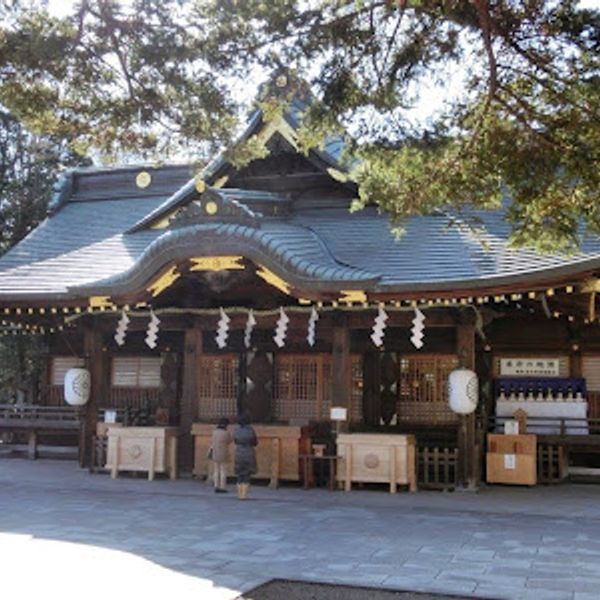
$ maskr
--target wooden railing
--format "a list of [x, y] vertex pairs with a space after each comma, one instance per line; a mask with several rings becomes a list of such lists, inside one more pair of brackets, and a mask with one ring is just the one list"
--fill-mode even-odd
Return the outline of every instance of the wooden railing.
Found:
[[458, 449], [454, 447], [418, 447], [418, 486], [422, 489], [429, 489], [452, 490], [456, 488], [458, 480]]
[[[559, 436], [563, 437], [572, 436], [582, 436], [580, 437], [600, 435], [600, 418], [545, 417], [541, 417], [527, 416], [527, 432], [545, 436]], [[510, 418], [491, 416], [487, 418], [487, 431], [497, 433], [503, 433], [503, 424]]]

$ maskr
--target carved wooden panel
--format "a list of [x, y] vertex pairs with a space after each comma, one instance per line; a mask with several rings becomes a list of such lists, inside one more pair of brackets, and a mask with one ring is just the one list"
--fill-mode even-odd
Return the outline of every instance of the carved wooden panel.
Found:
[[250, 352], [246, 354], [246, 366], [245, 373], [246, 377], [245, 388], [241, 403], [241, 410], [250, 414], [253, 421], [266, 423], [272, 420], [273, 373], [273, 359], [271, 353], [259, 352]]
[[395, 353], [387, 352], [382, 355], [381, 360], [380, 398], [381, 412], [381, 418], [385, 424], [390, 424], [396, 412], [396, 407], [398, 396], [398, 365]]

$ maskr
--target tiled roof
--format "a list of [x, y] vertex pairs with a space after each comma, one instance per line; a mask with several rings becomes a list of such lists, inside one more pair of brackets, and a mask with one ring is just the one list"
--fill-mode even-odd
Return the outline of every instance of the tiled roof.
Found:
[[508, 247], [509, 225], [503, 220], [501, 211], [479, 214], [487, 231], [481, 234], [468, 227], [449, 226], [450, 216], [445, 214], [411, 218], [405, 224], [405, 234], [398, 239], [391, 233], [389, 220], [370, 207], [361, 212], [350, 215], [345, 209], [311, 210], [293, 216], [292, 221], [311, 228], [321, 238], [338, 261], [359, 268], [367, 268], [381, 274], [377, 287], [380, 291], [446, 289], [490, 286], [513, 282], [524, 277], [532, 281], [600, 267], [600, 240], [590, 238], [585, 241], [581, 252], [572, 256], [542, 255], [527, 249], [514, 250]]
[[241, 254], [258, 263], [263, 264], [297, 287], [318, 290], [360, 289], [383, 292], [387, 291], [467, 289], [526, 280], [529, 284], [553, 277], [600, 268], [600, 241], [589, 239], [581, 253], [570, 257], [542, 256], [527, 250], [511, 251], [506, 244], [508, 229], [498, 212], [483, 216], [488, 229], [485, 235], [486, 246], [467, 228], [448, 227], [448, 217], [442, 214], [411, 219], [406, 225], [406, 234], [397, 240], [391, 232], [388, 219], [371, 208], [352, 215], [345, 208], [302, 209], [288, 217], [262, 219], [255, 225], [209, 220], [167, 230], [146, 229], [127, 234], [132, 226], [164, 202], [164, 196], [144, 197], [68, 202], [0, 260], [0, 299], [56, 299], [122, 292], [143, 287], [165, 264], [198, 255]]

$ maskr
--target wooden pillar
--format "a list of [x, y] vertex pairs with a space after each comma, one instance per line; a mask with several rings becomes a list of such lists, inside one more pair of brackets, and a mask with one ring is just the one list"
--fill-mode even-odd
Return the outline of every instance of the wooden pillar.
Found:
[[98, 415], [98, 408], [103, 404], [102, 400], [106, 394], [110, 383], [110, 376], [107, 353], [103, 351], [103, 342], [102, 331], [96, 322], [84, 328], [84, 351], [87, 367], [90, 372], [91, 378], [90, 398], [86, 406], [82, 421], [83, 432], [80, 438], [83, 442], [83, 448], [80, 448], [80, 463], [84, 466], [92, 467], [92, 450], [93, 438], [96, 432], [96, 426]]
[[177, 353], [173, 352], [162, 353], [161, 374], [160, 406], [169, 410], [169, 424], [174, 423], [177, 410], [178, 384], [179, 378], [179, 363]]
[[[459, 484], [469, 488], [476, 488], [479, 483], [479, 476], [481, 469], [481, 462], [482, 452], [477, 443], [475, 428], [475, 413], [459, 417], [458, 445], [460, 462], [459, 477]], [[457, 329], [457, 353], [459, 360], [459, 365], [463, 368], [475, 370], [475, 329], [473, 324], [458, 324]]]
[[378, 352], [368, 352], [364, 354], [363, 363], [363, 418], [365, 423], [371, 426], [376, 427], [380, 425], [381, 411], [381, 366], [380, 362], [381, 354]]
[[180, 430], [178, 461], [180, 469], [185, 472], [191, 472], [193, 467], [193, 439], [191, 433], [192, 424], [196, 417], [196, 408], [199, 396], [199, 384], [200, 380], [199, 365], [199, 358], [202, 353], [203, 339], [201, 330], [196, 323], [193, 328], [186, 330], [184, 341], [182, 392], [180, 406], [180, 418], [179, 422]]
[[348, 408], [348, 421], [341, 424], [341, 430], [347, 430], [350, 417], [352, 393], [352, 380], [351, 365], [350, 342], [350, 332], [346, 320], [343, 316], [334, 326], [333, 331], [333, 339], [332, 390], [332, 405]]

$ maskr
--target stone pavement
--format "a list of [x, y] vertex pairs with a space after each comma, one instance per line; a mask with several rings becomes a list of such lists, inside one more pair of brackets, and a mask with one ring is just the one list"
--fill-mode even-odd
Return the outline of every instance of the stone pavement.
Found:
[[442, 592], [484, 598], [597, 600], [600, 596], [600, 486], [567, 485], [529, 489], [501, 487], [487, 488], [477, 493], [401, 493], [393, 496], [382, 491], [359, 490], [348, 493], [287, 487], [276, 490], [253, 486], [249, 502], [239, 502], [233, 494], [216, 496], [208, 485], [194, 480], [148, 480], [124, 477], [114, 481], [106, 475], [92, 475], [67, 461], [8, 459], [0, 459], [0, 593], [3, 597], [79, 599], [111, 598], [227, 600], [272, 578], [286, 578], [419, 591]]

